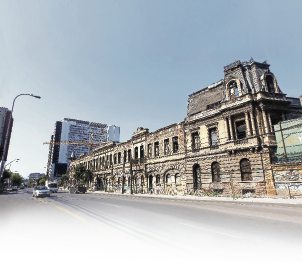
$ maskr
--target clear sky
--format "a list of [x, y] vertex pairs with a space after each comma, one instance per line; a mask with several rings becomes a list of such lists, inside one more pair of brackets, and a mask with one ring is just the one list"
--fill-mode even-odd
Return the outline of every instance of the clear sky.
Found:
[[257, 61], [267, 60], [276, 76], [282, 90], [290, 96], [298, 96], [302, 94], [301, 86], [302, 46], [302, 1], [298, 0], [281, 1], [277, 0], [232, 0], [228, 1], [202, 0], [114, 0], [107, 1], [77, 0], [30, 0], [24, 1], [0, 0], [0, 106], [11, 108], [14, 97], [20, 93], [32, 93], [42, 96], [41, 100], [23, 96], [17, 100], [14, 111], [15, 119], [8, 160], [20, 158], [20, 162], [12, 164], [11, 171], [17, 171], [26, 176], [32, 172], [45, 172], [49, 147], [42, 142], [48, 141], [53, 131], [55, 122], [66, 117], [118, 125], [121, 129], [121, 140], [129, 139], [134, 130], [140, 126], [148, 127], [152, 131], [169, 124], [182, 121], [186, 114], [187, 96], [191, 93], [223, 78], [223, 66], [237, 60], [248, 60], [252, 57]]

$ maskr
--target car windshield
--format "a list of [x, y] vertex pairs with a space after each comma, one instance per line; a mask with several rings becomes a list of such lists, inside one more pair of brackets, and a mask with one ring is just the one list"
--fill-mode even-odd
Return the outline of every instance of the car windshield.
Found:
[[53, 183], [49, 184], [48, 183], [48, 187], [53, 188], [57, 188], [57, 184]]
[[38, 186], [33, 189], [35, 190], [46, 190], [48, 189], [44, 186]]

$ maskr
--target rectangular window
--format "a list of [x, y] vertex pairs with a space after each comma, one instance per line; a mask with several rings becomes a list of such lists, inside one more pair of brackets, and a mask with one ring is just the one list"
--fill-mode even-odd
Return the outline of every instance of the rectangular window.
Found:
[[213, 147], [217, 147], [218, 145], [218, 134], [217, 129], [215, 126], [214, 128], [210, 128], [209, 130], [210, 146]]
[[170, 150], [169, 145], [169, 139], [165, 139], [164, 142], [164, 153], [165, 155], [169, 154]]
[[177, 153], [179, 149], [178, 138], [177, 136], [172, 138], [173, 146], [173, 153]]
[[148, 157], [151, 158], [152, 156], [152, 144], [148, 144]]
[[142, 144], [140, 147], [140, 158], [144, 158], [144, 147]]
[[127, 161], [127, 152], [128, 151], [124, 150], [124, 163], [128, 162]]
[[192, 146], [192, 150], [198, 150], [200, 147], [200, 141], [199, 134], [198, 132], [194, 132], [191, 134]]
[[128, 153], [128, 161], [129, 163], [132, 158], [131, 148], [130, 150], [129, 148]]
[[118, 155], [114, 154], [114, 164], [117, 164], [117, 156]]
[[121, 152], [119, 152], [118, 155], [118, 164], [122, 163], [121, 162]]
[[236, 121], [235, 123], [236, 131], [237, 139], [242, 139], [246, 138], [246, 124], [245, 120], [239, 120], [241, 121]]
[[109, 155], [107, 155], [106, 158], [106, 163], [105, 164], [107, 169], [109, 165]]
[[155, 157], [159, 156], [159, 142], [158, 141], [154, 143], [154, 155]]
[[135, 147], [134, 152], [134, 158], [137, 159], [138, 159], [138, 147]]

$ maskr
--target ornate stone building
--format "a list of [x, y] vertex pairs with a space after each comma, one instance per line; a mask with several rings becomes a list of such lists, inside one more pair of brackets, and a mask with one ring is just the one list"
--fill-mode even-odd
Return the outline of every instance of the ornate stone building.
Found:
[[191, 193], [230, 195], [243, 195], [247, 194], [264, 195], [276, 194], [271, 167], [271, 154], [276, 146], [274, 130], [274, 125], [281, 121], [302, 116], [302, 108], [298, 98], [289, 98], [280, 90], [276, 78], [266, 62], [261, 63], [251, 60], [247, 62], [236, 61], [224, 68], [224, 79], [217, 82], [190, 95], [188, 101], [187, 115], [184, 121], [178, 124], [174, 124], [150, 133], [148, 129], [138, 128], [129, 141], [121, 143], [109, 143], [96, 149], [91, 153], [72, 162], [70, 167], [71, 177], [75, 166], [82, 164], [94, 172], [94, 182], [100, 190], [111, 191], [131, 191], [138, 193], [186, 194]]

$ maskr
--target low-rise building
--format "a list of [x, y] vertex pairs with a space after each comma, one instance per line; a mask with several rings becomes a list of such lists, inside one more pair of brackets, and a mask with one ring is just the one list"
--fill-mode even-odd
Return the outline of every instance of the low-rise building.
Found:
[[100, 190], [124, 192], [122, 191], [147, 192], [169, 194], [203, 194], [239, 196], [244, 195], [270, 195], [277, 194], [272, 169], [272, 153], [276, 151], [277, 146], [275, 125], [283, 121], [302, 117], [302, 108], [298, 98], [289, 98], [282, 92], [274, 75], [266, 62], [259, 63], [252, 60], [245, 62], [237, 61], [225, 67], [223, 79], [189, 95], [187, 115], [183, 122], [165, 127], [153, 132], [143, 128], [138, 128], [129, 141], [119, 144], [113, 143], [98, 147], [87, 156], [80, 157], [71, 163], [71, 176], [76, 166], [83, 165], [94, 172], [94, 181]]

